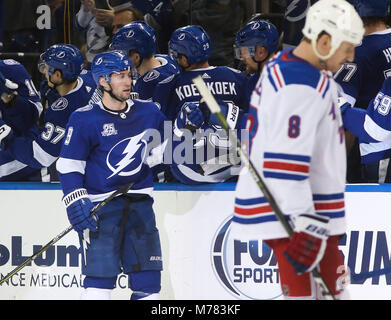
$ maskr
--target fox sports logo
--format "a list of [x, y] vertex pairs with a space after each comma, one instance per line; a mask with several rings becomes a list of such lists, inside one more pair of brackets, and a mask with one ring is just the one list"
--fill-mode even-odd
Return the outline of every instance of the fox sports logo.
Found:
[[266, 300], [282, 298], [282, 294], [280, 284], [277, 263], [272, 251], [263, 241], [255, 239], [240, 239], [231, 235], [231, 221], [232, 217], [228, 217], [221, 225], [214, 236], [211, 251], [211, 258], [214, 271], [222, 286], [232, 295], [238, 299], [249, 300]]

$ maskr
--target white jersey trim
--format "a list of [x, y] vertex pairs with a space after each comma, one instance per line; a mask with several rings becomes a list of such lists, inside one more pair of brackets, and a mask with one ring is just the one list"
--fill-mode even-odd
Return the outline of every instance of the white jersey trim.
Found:
[[390, 149], [391, 147], [391, 139], [388, 140], [376, 143], [360, 143], [360, 152], [361, 156], [365, 156], [372, 153]]
[[38, 161], [42, 166], [47, 167], [49, 166], [57, 160], [57, 157], [55, 157], [51, 155], [41, 148], [41, 146], [35, 141], [34, 140], [32, 144], [33, 146], [33, 153], [34, 159]]
[[28, 166], [16, 160], [13, 161], [9, 162], [2, 165], [0, 165], [0, 177], [6, 176], [14, 173]]
[[73, 172], [77, 172], [83, 174], [85, 173], [86, 161], [70, 159], [66, 158], [59, 158], [56, 165], [57, 170], [62, 174], [65, 174]]
[[365, 131], [374, 139], [380, 141], [384, 141], [391, 137], [391, 131], [384, 129], [375, 122], [372, 118], [367, 115], [365, 115], [364, 126]]

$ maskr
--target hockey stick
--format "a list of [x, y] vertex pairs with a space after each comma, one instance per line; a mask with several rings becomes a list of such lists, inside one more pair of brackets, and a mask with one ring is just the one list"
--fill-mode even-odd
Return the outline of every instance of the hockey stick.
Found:
[[[256, 183], [263, 193], [275, 213], [277, 218], [281, 223], [288, 234], [290, 238], [293, 233], [293, 229], [283, 214], [273, 196], [263, 181], [258, 172], [245, 152], [242, 148], [241, 143], [235, 134], [232, 134], [233, 144], [243, 163], [248, 169]], [[210, 110], [217, 118], [224, 130], [225, 129], [229, 135], [230, 128], [219, 106], [207, 87], [201, 76], [198, 76], [192, 80]], [[323, 293], [326, 299], [334, 300], [335, 298], [327, 285], [323, 279], [320, 273], [317, 269], [311, 271], [313, 278], [323, 290]]]
[[[70, 226], [51, 240], [44, 246], [27, 259], [27, 260], [13, 270], [0, 280], [0, 286], [6, 281], [10, 279], [14, 275], [21, 270], [30, 263], [36, 258], [43, 253], [72, 230], [73, 230], [73, 226], [71, 224]], [[134, 182], [128, 184], [123, 186], [119, 189], [114, 192], [108, 197], [91, 209], [90, 214], [92, 216], [97, 212], [105, 205], [113, 199], [118, 196], [122, 194], [126, 194], [129, 189], [133, 186]]]

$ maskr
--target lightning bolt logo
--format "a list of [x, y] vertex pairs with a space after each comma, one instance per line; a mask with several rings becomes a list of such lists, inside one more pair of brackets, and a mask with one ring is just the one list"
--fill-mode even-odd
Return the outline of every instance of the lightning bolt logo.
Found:
[[[134, 156], [138, 150], [147, 144], [142, 138], [145, 134], [145, 132], [143, 132], [131, 138], [127, 138], [117, 143], [109, 152], [107, 157], [106, 162], [108, 166], [113, 173], [106, 179], [108, 179], [118, 174], [120, 176], [130, 176], [136, 173], [141, 169], [146, 152], [147, 147], [143, 149], [142, 154], [140, 159], [137, 159], [140, 163], [136, 168], [130, 171], [125, 172], [124, 169], [136, 159]], [[122, 144], [128, 140], [129, 140], [125, 148], [122, 152], [123, 156], [121, 160], [117, 162], [113, 167], [109, 161], [110, 156], [117, 147]]]
[[[291, 22], [296, 22], [303, 19], [305, 17], [308, 10], [311, 5], [311, 1], [309, 0], [294, 0], [289, 3], [289, 4], [286, 9], [285, 14], [286, 19]], [[301, 12], [303, 10], [295, 10], [296, 8], [301, 7], [307, 1], [307, 5], [306, 9]], [[293, 14], [291, 17], [291, 14], [294, 10], [296, 11], [294, 16]]]

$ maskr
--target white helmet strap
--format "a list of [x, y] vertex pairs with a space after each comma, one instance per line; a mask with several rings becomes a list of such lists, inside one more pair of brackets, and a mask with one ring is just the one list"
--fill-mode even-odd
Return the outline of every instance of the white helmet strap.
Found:
[[334, 54], [338, 47], [332, 44], [329, 52], [327, 55], [321, 55], [317, 49], [317, 40], [319, 39], [313, 38], [311, 41], [312, 46], [313, 50], [316, 55], [321, 61], [322, 64], [325, 64], [328, 59]]

